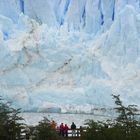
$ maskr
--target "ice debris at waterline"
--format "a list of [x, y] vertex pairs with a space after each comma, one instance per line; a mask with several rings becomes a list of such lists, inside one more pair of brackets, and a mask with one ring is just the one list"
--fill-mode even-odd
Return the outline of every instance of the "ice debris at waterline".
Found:
[[113, 106], [111, 94], [120, 94], [124, 103], [135, 104], [140, 105], [140, 36], [140, 0], [50, 0], [1, 0], [0, 3], [0, 96], [1, 96], [13, 102], [14, 106], [20, 107], [25, 111], [36, 111], [41, 112], [50, 110], [52, 112], [57, 112], [88, 113], [92, 112], [94, 108], [109, 108]]

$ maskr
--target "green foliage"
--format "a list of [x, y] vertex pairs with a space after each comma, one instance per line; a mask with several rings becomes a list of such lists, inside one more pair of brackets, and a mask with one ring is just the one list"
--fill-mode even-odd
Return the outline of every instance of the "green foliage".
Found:
[[88, 127], [87, 126], [87, 131], [82, 135], [82, 139], [85, 140], [139, 140], [140, 138], [140, 123], [138, 120], [138, 115], [139, 117], [137, 106], [133, 105], [124, 106], [121, 101], [119, 95], [112, 95], [115, 100], [116, 107], [113, 109], [115, 109], [117, 114], [117, 118], [115, 120], [111, 121], [112, 120], [108, 120], [105, 122], [96, 122], [92, 120], [87, 120], [86, 124]]
[[126, 106], [123, 105], [121, 99], [120, 101], [119, 95], [115, 96], [117, 95], [112, 95], [115, 100], [116, 107], [115, 109], [118, 114], [118, 117], [116, 119], [116, 123], [117, 121], [116, 126], [122, 127], [120, 128], [125, 131], [124, 132], [127, 136], [129, 132], [133, 131], [138, 128], [139, 124], [138, 120], [136, 119], [139, 114], [138, 113], [138, 109], [136, 107], [138, 106], [134, 105], [130, 105]]
[[16, 109], [12, 108], [10, 103], [5, 101], [1, 99], [1, 96], [0, 99], [0, 133], [1, 131], [0, 135], [0, 139], [5, 140], [13, 140], [20, 139], [21, 131], [21, 130], [23, 126], [23, 124], [19, 121], [23, 120], [20, 116], [19, 118], [20, 109]]
[[47, 118], [44, 118], [43, 120], [39, 122], [39, 123], [36, 127], [35, 136], [34, 140], [57, 140], [58, 139], [58, 135], [57, 131], [53, 128], [50, 122]]

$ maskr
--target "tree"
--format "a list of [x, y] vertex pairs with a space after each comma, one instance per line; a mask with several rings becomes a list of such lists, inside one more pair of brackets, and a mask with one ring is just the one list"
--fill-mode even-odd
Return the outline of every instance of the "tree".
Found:
[[36, 126], [35, 130], [36, 129], [35, 133], [35, 137], [34, 140], [57, 140], [58, 139], [58, 135], [57, 131], [53, 128], [51, 122], [46, 118], [43, 119], [43, 120], [39, 122], [40, 123]]
[[116, 111], [118, 115], [117, 119], [116, 117], [116, 123], [117, 121], [116, 125], [121, 127], [124, 131], [125, 134], [127, 134], [132, 131], [138, 128], [139, 124], [138, 120], [137, 119], [138, 114], [139, 116], [137, 107], [136, 105], [132, 105], [124, 106], [121, 100], [120, 99], [120, 95], [112, 95], [115, 100], [116, 107], [114, 108]]
[[137, 106], [135, 105], [131, 105], [125, 106], [120, 99], [120, 95], [112, 95], [115, 102], [116, 107], [114, 108], [116, 111], [116, 119], [112, 120], [103, 121], [99, 121], [95, 122], [94, 120], [88, 120], [86, 124], [88, 126], [86, 132], [82, 135], [82, 139], [85, 140], [139, 140], [140, 138], [140, 123], [138, 117], [139, 116]]
[[0, 97], [0, 133], [1, 131], [0, 135], [0, 139], [7, 140], [13, 139], [12, 140], [20, 139], [21, 131], [21, 130], [23, 127], [23, 123], [21, 123], [21, 120], [23, 120], [23, 118], [19, 117], [20, 109], [15, 109], [11, 107], [11, 103], [7, 102]]

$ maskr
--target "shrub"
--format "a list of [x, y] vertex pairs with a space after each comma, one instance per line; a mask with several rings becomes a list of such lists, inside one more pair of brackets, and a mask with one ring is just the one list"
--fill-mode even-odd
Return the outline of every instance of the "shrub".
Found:
[[34, 140], [57, 140], [58, 139], [58, 135], [57, 131], [53, 128], [50, 122], [47, 118], [44, 118], [43, 120], [39, 122], [40, 123], [36, 126], [35, 135], [34, 133], [35, 137]]

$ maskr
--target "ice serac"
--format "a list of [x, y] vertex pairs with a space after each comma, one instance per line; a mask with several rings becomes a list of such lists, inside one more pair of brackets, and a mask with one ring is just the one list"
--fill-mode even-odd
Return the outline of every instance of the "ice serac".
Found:
[[64, 23], [64, 19], [65, 15], [67, 12], [69, 6], [70, 0], [61, 0], [60, 2], [59, 0], [55, 7], [56, 18], [58, 23], [60, 24], [58, 25], [63, 25]]
[[91, 113], [96, 108], [103, 108], [101, 107], [111, 108], [113, 105], [111, 94], [121, 94], [123, 101], [127, 104], [136, 104], [140, 106], [139, 86], [140, 80], [140, 28], [140, 0], [50, 0], [1, 0], [0, 3], [0, 95], [13, 102], [16, 107], [20, 107], [26, 111], [41, 111], [83, 113]]
[[104, 24], [104, 28], [107, 29], [110, 27], [114, 18], [113, 19], [114, 10], [115, 0], [108, 0], [104, 1], [106, 0], [101, 0], [101, 4], [102, 16], [102, 20], [104, 21], [102, 21]]
[[86, 2], [86, 4], [84, 14], [83, 16], [86, 16], [82, 18], [86, 19], [85, 20], [85, 31], [87, 31], [89, 33], [95, 33], [95, 34], [100, 30], [102, 22], [102, 16], [101, 18], [102, 13], [101, 9], [101, 5], [99, 1], [100, 0], [90, 0]]
[[10, 18], [14, 21], [16, 22], [18, 18], [20, 11], [20, 1], [18, 0], [1, 0], [0, 3], [0, 14]]
[[49, 26], [57, 26], [57, 24], [55, 12], [55, 2], [57, 3], [58, 0], [49, 1], [43, 0], [39, 1], [41, 0], [25, 0], [24, 4], [25, 6], [25, 14], [32, 18], [36, 19], [38, 22], [45, 23]]
[[137, 26], [136, 26], [138, 22], [136, 18], [136, 13], [135, 9], [131, 6], [125, 6], [125, 7], [120, 13], [114, 22], [112, 26], [108, 35], [109, 35], [105, 43], [105, 45], [103, 49], [104, 50], [104, 54], [110, 55], [111, 58], [114, 58], [114, 62], [115, 62], [115, 58], [117, 60], [119, 60], [114, 57], [118, 56], [116, 57], [120, 57], [122, 62], [119, 62], [117, 63], [123, 66], [123, 65], [129, 63], [134, 63], [136, 60], [139, 54], [139, 42]]
[[66, 14], [65, 22], [69, 24], [68, 25], [69, 30], [80, 30], [81, 27], [82, 29], [82, 25], [84, 21], [83, 21], [82, 17], [84, 10], [85, 6], [84, 8], [86, 1], [84, 0], [81, 0], [77, 1], [70, 1], [68, 10]]

